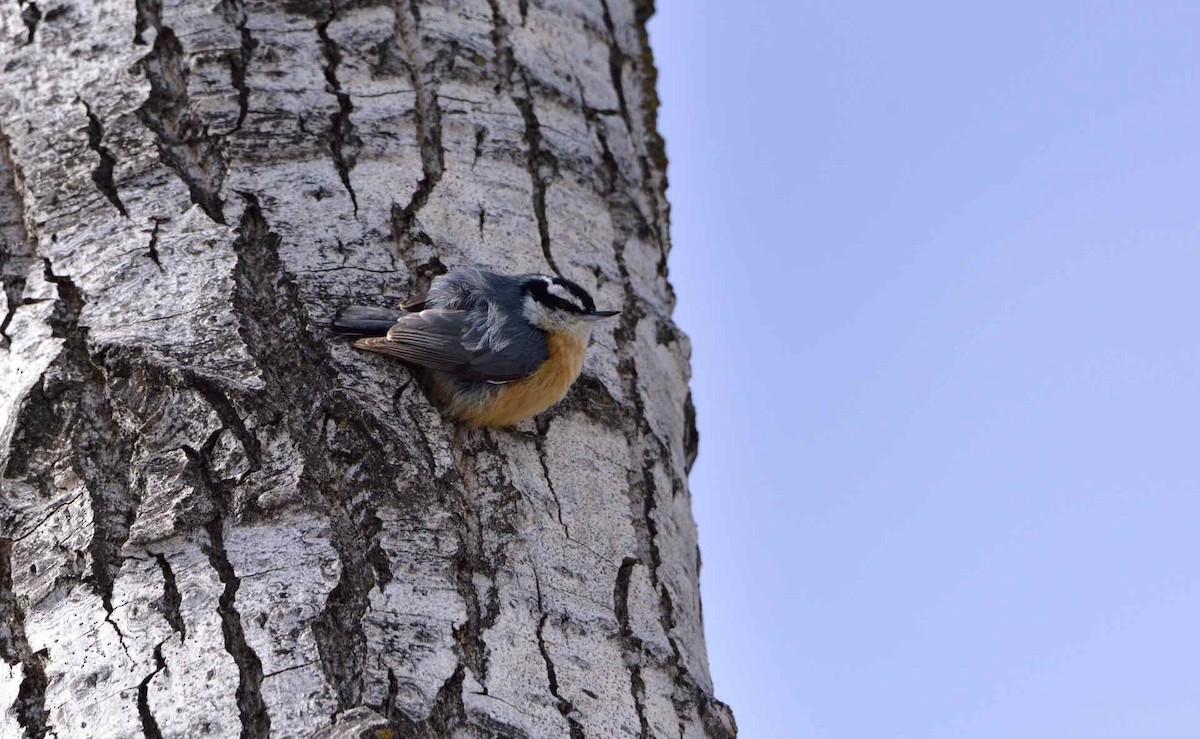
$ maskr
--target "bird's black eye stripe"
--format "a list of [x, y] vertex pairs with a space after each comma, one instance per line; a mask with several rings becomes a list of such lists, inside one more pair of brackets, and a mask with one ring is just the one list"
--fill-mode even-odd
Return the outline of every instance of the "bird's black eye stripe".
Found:
[[583, 311], [576, 310], [575, 312], [591, 312], [595, 310], [595, 305], [591, 296], [581, 287], [577, 284], [562, 277], [554, 279], [555, 283], [565, 288], [577, 298], [584, 309]]
[[550, 292], [548, 283], [542, 278], [528, 280], [522, 287], [523, 291], [531, 296], [538, 302], [555, 309], [577, 314], [584, 314], [594, 310], [594, 303], [589, 294], [576, 284], [562, 278], [555, 278], [552, 282], [568, 291], [578, 299], [583, 308]]

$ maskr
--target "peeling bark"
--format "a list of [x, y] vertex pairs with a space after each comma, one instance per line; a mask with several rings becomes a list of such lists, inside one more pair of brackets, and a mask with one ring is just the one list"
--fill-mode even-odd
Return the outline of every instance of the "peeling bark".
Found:
[[[0, 430], [0, 736], [360, 736], [388, 730], [396, 737], [733, 737], [731, 711], [714, 698], [705, 655], [698, 588], [699, 556], [686, 479], [698, 447], [688, 382], [689, 343], [671, 322], [665, 159], [655, 124], [654, 68], [644, 27], [653, 5], [627, 0], [581, 0], [547, 5], [516, 0], [287, 1], [223, 0], [215, 5], [144, 0], [98, 0], [88, 5], [17, 2], [0, 10]], [[558, 407], [512, 431], [469, 431], [444, 419], [401, 365], [353, 351], [323, 328], [339, 303], [393, 304], [450, 267], [470, 264], [508, 272], [552, 271], [574, 279], [623, 316], [596, 332], [581, 379]]]

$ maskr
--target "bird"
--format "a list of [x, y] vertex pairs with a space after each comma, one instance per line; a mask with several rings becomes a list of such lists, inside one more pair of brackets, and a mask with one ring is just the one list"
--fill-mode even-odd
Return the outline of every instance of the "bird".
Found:
[[621, 311], [597, 311], [593, 298], [579, 285], [563, 277], [543, 274], [506, 275], [471, 267], [454, 269], [433, 279], [426, 294], [390, 309], [350, 304], [334, 314], [333, 331], [354, 337], [353, 347], [397, 359], [421, 370], [433, 395], [453, 417], [476, 429], [509, 427], [537, 415], [562, 399], [581, 372], [591, 329], [597, 321], [616, 315]]

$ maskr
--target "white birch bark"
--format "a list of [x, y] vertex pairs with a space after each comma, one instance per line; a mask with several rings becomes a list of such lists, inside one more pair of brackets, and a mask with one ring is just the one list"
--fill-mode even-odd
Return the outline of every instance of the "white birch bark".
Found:
[[[0, 8], [0, 485], [0, 736], [288, 736], [729, 737], [735, 732], [731, 713], [711, 695], [698, 594], [699, 559], [686, 479], [697, 441], [687, 391], [689, 343], [671, 322], [664, 156], [655, 125], [654, 71], [644, 25], [653, 8], [630, 0], [283, 0], [6, 0]], [[444, 420], [401, 365], [354, 351], [325, 330], [333, 309], [345, 302], [389, 305], [447, 268], [470, 263], [508, 272], [559, 271], [623, 314], [595, 334], [583, 377], [562, 405], [516, 431], [465, 431]]]

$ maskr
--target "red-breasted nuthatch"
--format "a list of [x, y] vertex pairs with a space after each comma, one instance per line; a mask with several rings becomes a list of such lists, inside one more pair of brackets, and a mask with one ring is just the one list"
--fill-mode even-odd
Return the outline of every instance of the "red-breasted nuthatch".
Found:
[[454, 416], [475, 427], [508, 426], [533, 416], [562, 399], [581, 371], [592, 323], [619, 311], [597, 311], [592, 297], [580, 286], [564, 278], [537, 274], [508, 276], [472, 269], [456, 269], [434, 279], [426, 296], [402, 305], [399, 310], [359, 306], [344, 307], [335, 317], [332, 328], [341, 333], [359, 336], [353, 346], [383, 354], [425, 369], [434, 394]]

